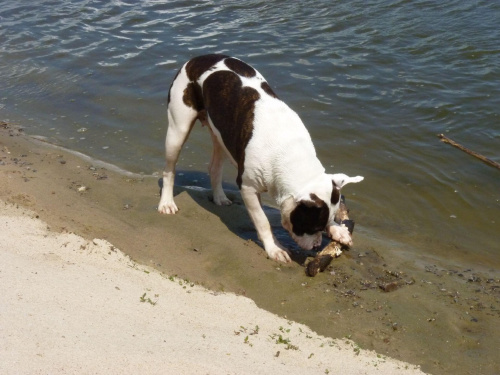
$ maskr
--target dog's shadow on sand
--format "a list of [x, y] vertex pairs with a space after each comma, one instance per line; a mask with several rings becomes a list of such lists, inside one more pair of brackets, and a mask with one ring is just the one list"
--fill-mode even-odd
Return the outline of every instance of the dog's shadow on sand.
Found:
[[[226, 194], [233, 203], [229, 206], [218, 206], [213, 203], [212, 193], [207, 175], [201, 172], [186, 172], [180, 171], [176, 176], [176, 185], [174, 188], [174, 197], [185, 191], [200, 207], [218, 216], [222, 222], [229, 230], [242, 239], [253, 241], [262, 247], [262, 243], [259, 238], [236, 185], [226, 183], [222, 184]], [[269, 220], [274, 235], [281, 244], [289, 250], [292, 261], [302, 265], [308, 257], [314, 257], [319, 250], [306, 251], [300, 248], [293, 240], [289, 234], [281, 225], [281, 215], [279, 210], [273, 207], [267, 205], [263, 205], [264, 211]], [[322, 245], [318, 248], [321, 249], [330, 241], [324, 235]], [[163, 179], [159, 178], [158, 183], [161, 192]]]

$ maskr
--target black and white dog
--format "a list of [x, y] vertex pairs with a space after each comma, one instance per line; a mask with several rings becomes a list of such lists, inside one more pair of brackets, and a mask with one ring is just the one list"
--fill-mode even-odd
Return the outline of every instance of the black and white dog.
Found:
[[166, 166], [163, 175], [163, 187], [158, 212], [166, 214], [175, 214], [178, 210], [173, 197], [175, 169], [181, 149], [197, 119], [210, 130], [213, 146], [213, 152], [209, 168], [214, 202], [218, 205], [230, 205], [231, 201], [226, 196], [222, 188], [222, 172], [223, 162], [226, 156], [238, 168], [236, 181], [247, 209], [266, 251], [270, 258], [284, 262], [291, 261], [288, 252], [274, 237], [268, 220], [261, 206], [260, 193], [267, 192], [274, 198], [281, 211], [282, 225], [302, 248], [309, 250], [321, 244], [323, 230], [332, 238], [346, 245], [353, 244], [348, 229], [334, 222], [334, 217], [339, 206], [340, 190], [345, 184], [362, 181], [362, 176], [350, 177], [344, 174], [326, 174], [324, 168], [318, 159], [309, 134], [298, 115], [278, 98], [261, 74], [252, 67], [238, 59], [220, 54], [214, 54], [194, 58], [186, 63], [177, 74], [171, 86], [168, 98], [168, 128], [166, 138]]

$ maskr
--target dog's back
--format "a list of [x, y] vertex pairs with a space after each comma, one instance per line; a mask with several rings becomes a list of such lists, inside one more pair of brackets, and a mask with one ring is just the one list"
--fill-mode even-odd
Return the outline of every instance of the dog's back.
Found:
[[[199, 119], [203, 121], [206, 115], [209, 120], [205, 124], [211, 127], [216, 136], [224, 146], [233, 162], [238, 168], [237, 184], [240, 188], [246, 164], [252, 163], [251, 171], [261, 170], [259, 164], [273, 164], [281, 171], [285, 165], [294, 165], [297, 172], [305, 178], [311, 173], [317, 174], [316, 168], [312, 171], [311, 159], [315, 160], [315, 151], [310, 136], [298, 115], [279, 99], [262, 75], [254, 68], [242, 61], [225, 55], [214, 54], [194, 58], [186, 63], [175, 78], [169, 94], [169, 111], [175, 116], [177, 112], [184, 113], [186, 106], [196, 111]], [[306, 171], [300, 171], [300, 160], [309, 160]], [[248, 160], [246, 156], [247, 147], [257, 150], [251, 153], [252, 159]], [[275, 181], [274, 176], [269, 176], [268, 181]], [[316, 167], [322, 169], [318, 160]], [[289, 153], [292, 148], [295, 153]]]

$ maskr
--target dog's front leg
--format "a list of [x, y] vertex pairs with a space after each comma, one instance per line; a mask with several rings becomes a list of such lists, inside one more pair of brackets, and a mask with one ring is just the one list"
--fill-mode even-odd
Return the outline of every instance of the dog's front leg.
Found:
[[270, 224], [262, 208], [260, 201], [260, 195], [253, 187], [241, 186], [241, 194], [247, 209], [256, 229], [260, 239], [263, 242], [264, 248], [270, 258], [279, 261], [287, 263], [291, 261], [289, 254], [279, 243], [274, 237]]

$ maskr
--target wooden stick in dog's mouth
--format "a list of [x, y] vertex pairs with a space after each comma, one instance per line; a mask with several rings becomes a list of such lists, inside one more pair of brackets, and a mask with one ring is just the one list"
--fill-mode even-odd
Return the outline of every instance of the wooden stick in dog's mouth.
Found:
[[[341, 255], [342, 251], [346, 246], [336, 241], [332, 240], [329, 244], [316, 255], [314, 259], [307, 264], [306, 269], [306, 274], [311, 277], [314, 277], [318, 272], [322, 272], [326, 269], [333, 259]], [[349, 219], [348, 215], [349, 211], [346, 206], [344, 196], [342, 196], [338, 211], [337, 212], [335, 218], [335, 222], [347, 227], [352, 236], [352, 234], [354, 227], [354, 221]]]

